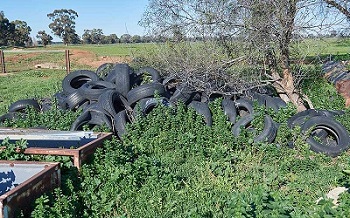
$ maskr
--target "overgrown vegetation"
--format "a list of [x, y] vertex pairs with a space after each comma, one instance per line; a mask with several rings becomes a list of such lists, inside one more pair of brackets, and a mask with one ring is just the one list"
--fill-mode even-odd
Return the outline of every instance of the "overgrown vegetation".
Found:
[[[347, 183], [349, 177], [341, 172], [348, 168], [350, 159], [346, 153], [334, 159], [323, 155], [311, 152], [303, 141], [298, 129], [292, 130], [280, 127], [278, 140], [273, 144], [252, 143], [249, 136], [233, 137], [231, 131], [231, 125], [221, 110], [220, 99], [210, 103], [214, 122], [212, 128], [204, 125], [203, 119], [191, 109], [187, 109], [183, 104], [176, 108], [159, 106], [145, 118], [139, 118], [137, 122], [128, 127], [129, 133], [120, 141], [115, 138], [106, 142], [103, 148], [98, 149], [90, 163], [83, 165], [80, 180], [76, 180], [74, 184], [68, 180], [52, 194], [39, 198], [32, 217], [233, 217], [322, 217], [328, 215], [341, 217], [348, 212], [349, 198], [347, 193], [343, 194], [338, 207], [334, 208], [329, 200], [323, 200], [317, 205], [316, 200], [335, 187]], [[259, 107], [259, 112], [272, 114], [275, 121], [285, 124], [287, 118], [295, 112], [295, 108], [290, 106], [276, 114]], [[295, 140], [295, 149], [286, 147], [285, 140]]]
[[[349, 192], [343, 193], [336, 208], [329, 199], [317, 201], [333, 188], [339, 186], [350, 187], [350, 176], [343, 172], [348, 172], [350, 164], [349, 151], [333, 159], [310, 151], [299, 129], [289, 130], [285, 121], [297, 110], [291, 105], [277, 113], [262, 107], [256, 109], [260, 115], [255, 124], [258, 128], [262, 123], [262, 115], [267, 113], [280, 124], [276, 141], [272, 144], [254, 143], [249, 131], [236, 138], [231, 134], [231, 126], [221, 108], [220, 99], [210, 103], [214, 123], [212, 127], [206, 126], [201, 116], [181, 104], [176, 108], [161, 106], [156, 108], [145, 118], [140, 117], [137, 122], [128, 126], [128, 133], [122, 141], [115, 138], [105, 142], [104, 147], [97, 150], [92, 159], [84, 165], [79, 175], [68, 158], [49, 156], [29, 156], [16, 153], [17, 147], [26, 145], [23, 141], [18, 144], [2, 142], [7, 149], [0, 151], [1, 159], [18, 159], [57, 161], [62, 162], [62, 184], [60, 188], [37, 199], [32, 217], [328, 217], [346, 217], [349, 213], [350, 197]], [[5, 108], [13, 101], [27, 97], [49, 97], [58, 90], [60, 78], [65, 74], [57, 72], [57, 78], [51, 80], [51, 71], [36, 71], [37, 73], [25, 73], [0, 80], [0, 87], [6, 87], [0, 95], [4, 99], [0, 108]], [[310, 79], [302, 83], [303, 92], [309, 96], [316, 108], [329, 109], [344, 109], [344, 101], [336, 92], [333, 86], [320, 77], [319, 68], [311, 67], [303, 70]], [[43, 113], [28, 109], [26, 118], [5, 124], [14, 127], [33, 127], [44, 126], [50, 129], [68, 130], [78, 113], [58, 110], [55, 106], [50, 110]], [[350, 112], [347, 108], [345, 115], [336, 118], [350, 130]], [[45, 82], [51, 82], [45, 90], [46, 85], [39, 85], [33, 93], [28, 87], [46, 77], [50, 78]], [[288, 147], [288, 141], [294, 141], [294, 149]], [[22, 81], [24, 87], [16, 89]]]

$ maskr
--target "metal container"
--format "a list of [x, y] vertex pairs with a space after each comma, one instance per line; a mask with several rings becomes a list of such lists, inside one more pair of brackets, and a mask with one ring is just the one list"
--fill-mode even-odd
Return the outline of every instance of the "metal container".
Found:
[[29, 217], [32, 210], [32, 202], [33, 202], [44, 193], [52, 190], [55, 188], [60, 186], [61, 180], [60, 163], [44, 162], [22, 161], [8, 161], [0, 160], [0, 218], [8, 218], [17, 217], [22, 213], [25, 217]]
[[21, 139], [25, 139], [28, 143], [27, 147], [24, 152], [25, 154], [42, 155], [69, 156], [73, 157], [73, 165], [80, 169], [82, 162], [88, 158], [97, 148], [103, 145], [103, 141], [112, 137], [112, 133], [97, 133], [89, 131], [61, 131], [53, 130], [31, 129], [22, 129], [0, 128], [0, 141], [6, 138], [10, 138], [10, 142]]

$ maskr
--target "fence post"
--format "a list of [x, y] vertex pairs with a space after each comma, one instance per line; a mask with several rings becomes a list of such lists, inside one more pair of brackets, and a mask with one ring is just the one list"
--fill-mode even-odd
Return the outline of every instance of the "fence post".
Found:
[[5, 63], [4, 54], [3, 50], [0, 50], [0, 64], [2, 73], [6, 73]]
[[65, 50], [65, 55], [66, 67], [66, 71], [68, 75], [70, 72], [70, 61], [69, 54], [69, 50]]

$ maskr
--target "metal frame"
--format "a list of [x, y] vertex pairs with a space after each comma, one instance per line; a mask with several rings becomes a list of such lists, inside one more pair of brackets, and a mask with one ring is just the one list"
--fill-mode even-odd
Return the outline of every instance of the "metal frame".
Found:
[[86, 160], [90, 154], [91, 155], [97, 149], [95, 148], [102, 146], [104, 140], [111, 139], [112, 135], [112, 133], [99, 133], [96, 139], [80, 147], [75, 149], [57, 148], [45, 148], [29, 147], [24, 150], [24, 154], [41, 155], [47, 155], [66, 156], [70, 156], [73, 158], [73, 162], [74, 166], [78, 168], [78, 170], [80, 170], [82, 162]]
[[0, 160], [0, 164], [4, 165], [8, 165], [9, 168], [13, 168], [15, 170], [16, 166], [23, 166], [28, 167], [29, 171], [31, 166], [35, 167], [42, 166], [43, 169], [39, 172], [35, 173], [28, 179], [9, 191], [5, 193], [0, 196], [0, 218], [10, 218], [15, 217], [18, 213], [22, 212], [25, 217], [29, 217], [31, 212], [33, 209], [31, 203], [35, 201], [35, 199], [41, 196], [42, 194], [60, 186], [61, 180], [60, 163], [48, 162], [21, 161], [8, 161]]

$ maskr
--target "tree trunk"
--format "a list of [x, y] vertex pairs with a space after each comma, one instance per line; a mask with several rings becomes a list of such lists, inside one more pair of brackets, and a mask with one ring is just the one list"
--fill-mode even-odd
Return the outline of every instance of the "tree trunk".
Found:
[[280, 76], [276, 70], [272, 70], [272, 75], [275, 82], [272, 84], [281, 98], [283, 100], [286, 102], [290, 102], [297, 107], [297, 112], [303, 111], [307, 109], [304, 103], [300, 93], [298, 89], [294, 86], [294, 82], [292, 74], [290, 69], [288, 68], [283, 70], [283, 77]]

